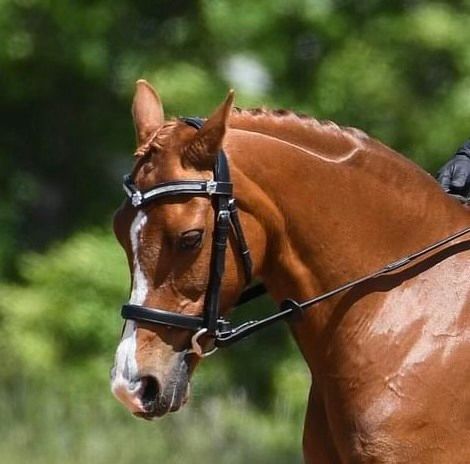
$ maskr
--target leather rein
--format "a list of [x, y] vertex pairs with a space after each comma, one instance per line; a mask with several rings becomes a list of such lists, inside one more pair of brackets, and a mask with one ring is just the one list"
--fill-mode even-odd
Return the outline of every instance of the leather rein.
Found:
[[[315, 305], [360, 284], [403, 267], [424, 255], [470, 232], [470, 226], [464, 229], [411, 254], [391, 263], [372, 273], [349, 282], [323, 294], [301, 302], [291, 299], [287, 299], [281, 302], [278, 312], [260, 320], [251, 320], [233, 328], [231, 322], [220, 316], [220, 301], [221, 285], [225, 267], [225, 257], [229, 234], [232, 230], [243, 266], [247, 287], [252, 281], [252, 261], [239, 218], [233, 192], [227, 156], [222, 149], [217, 155], [212, 180], [183, 180], [161, 183], [146, 191], [140, 191], [134, 183], [130, 175], [124, 176], [123, 188], [135, 209], [161, 198], [180, 195], [207, 196], [212, 199], [215, 217], [212, 244], [209, 279], [202, 316], [191, 316], [157, 308], [151, 308], [140, 305], [126, 304], [122, 306], [121, 315], [125, 319], [178, 328], [194, 332], [191, 341], [192, 348], [188, 352], [203, 357], [210, 355], [219, 348], [228, 346], [261, 329], [280, 321], [290, 318], [295, 314], [301, 314]], [[239, 306], [266, 293], [266, 289], [263, 284], [257, 284], [244, 290], [235, 306]], [[214, 348], [204, 353], [198, 339], [205, 334], [213, 340]], [[182, 121], [198, 130], [204, 125], [204, 120], [197, 118], [183, 118]]]

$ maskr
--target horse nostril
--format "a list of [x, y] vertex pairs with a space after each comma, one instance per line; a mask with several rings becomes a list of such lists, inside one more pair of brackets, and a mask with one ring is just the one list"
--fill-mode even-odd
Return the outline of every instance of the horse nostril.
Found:
[[155, 405], [159, 392], [159, 387], [158, 382], [156, 378], [152, 376], [146, 376], [141, 378], [141, 399], [143, 407], [147, 410], [151, 410]]

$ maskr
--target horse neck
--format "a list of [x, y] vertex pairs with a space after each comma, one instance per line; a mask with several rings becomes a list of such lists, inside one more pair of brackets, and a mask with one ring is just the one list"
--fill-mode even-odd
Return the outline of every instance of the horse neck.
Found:
[[431, 177], [411, 162], [379, 143], [362, 135], [339, 134], [340, 129], [335, 127], [316, 130], [315, 136], [295, 135], [291, 125], [284, 141], [281, 125], [270, 133], [265, 127], [250, 129], [246, 123], [230, 130], [227, 139], [227, 149], [233, 162], [235, 190], [242, 210], [254, 217], [264, 230], [266, 247], [263, 253], [255, 252], [258, 257], [257, 270], [275, 299], [290, 297], [301, 300], [371, 272], [384, 265], [450, 234], [468, 222], [468, 216], [454, 201], [446, 197]]

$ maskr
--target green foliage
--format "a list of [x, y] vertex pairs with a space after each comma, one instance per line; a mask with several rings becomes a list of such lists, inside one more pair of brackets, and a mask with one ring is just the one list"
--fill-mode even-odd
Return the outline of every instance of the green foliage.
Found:
[[375, 1], [354, 2], [349, 0], [242, 1], [218, 0], [139, 1], [51, 2], [44, 0], [7, 0], [0, 2], [0, 83], [2, 90], [0, 98], [0, 181], [5, 190], [1, 203], [0, 274], [14, 276], [16, 260], [11, 248], [38, 248], [81, 227], [106, 221], [111, 207], [119, 201], [119, 176], [129, 163], [127, 155], [132, 149], [133, 137], [129, 109], [134, 80], [143, 76], [153, 82], [162, 94], [168, 115], [208, 114], [231, 85], [237, 88], [237, 104], [288, 107], [366, 130], [434, 171], [468, 135], [470, 111], [470, 56], [468, 51], [470, 10], [468, 2], [423, 1]]
[[[308, 387], [308, 376], [303, 362], [285, 337], [286, 331], [278, 331], [275, 341], [264, 337], [215, 356], [201, 366], [195, 374], [192, 401], [186, 411], [153, 425], [132, 420], [109, 393], [108, 374], [120, 332], [119, 304], [126, 298], [124, 288], [128, 278], [123, 254], [112, 236], [96, 230], [91, 233], [81, 233], [43, 255], [31, 253], [22, 258], [20, 268], [21, 284], [0, 285], [0, 357], [4, 360], [0, 376], [0, 432], [4, 438], [0, 445], [0, 454], [8, 463], [27, 462], [34, 456], [34, 463], [134, 462], [139, 459], [178, 463], [187, 462], [189, 455], [198, 462], [214, 462], [239, 463], [249, 461], [278, 463], [299, 461], [302, 421]], [[249, 361], [246, 350], [252, 352]]]
[[53, 247], [46, 256], [33, 253], [23, 256], [19, 268], [22, 284], [0, 285], [0, 316], [2, 321], [0, 336], [2, 341], [1, 354], [11, 365], [0, 374], [14, 373], [18, 368], [25, 372], [48, 375], [55, 369], [61, 370], [73, 363], [95, 362], [97, 354], [109, 353], [119, 333], [120, 320], [115, 308], [126, 298], [125, 287], [128, 278], [123, 255], [119, 250], [112, 236], [95, 231], [95, 233], [82, 233], [62, 245]]

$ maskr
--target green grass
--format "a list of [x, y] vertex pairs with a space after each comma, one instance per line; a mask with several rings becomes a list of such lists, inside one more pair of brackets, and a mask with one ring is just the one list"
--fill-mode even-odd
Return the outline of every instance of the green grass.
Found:
[[261, 411], [250, 403], [243, 392], [233, 392], [208, 398], [197, 398], [180, 412], [152, 422], [134, 419], [112, 398], [104, 382], [92, 391], [81, 391], [60, 378], [52, 379], [40, 386], [21, 382], [8, 388], [4, 385], [0, 393], [1, 436], [0, 447], [1, 462], [11, 464], [33, 463], [38, 464], [100, 464], [111, 463], [115, 464], [164, 462], [168, 464], [197, 463], [215, 463], [232, 464], [254, 462], [261, 464], [292, 463], [301, 462], [301, 439], [303, 411], [293, 406], [287, 393], [284, 401], [280, 395], [271, 411]]

